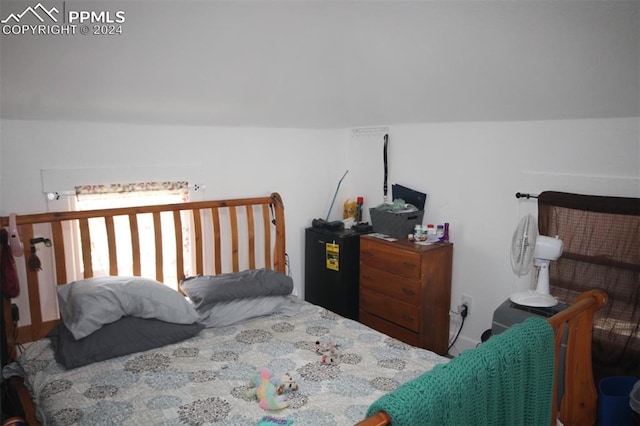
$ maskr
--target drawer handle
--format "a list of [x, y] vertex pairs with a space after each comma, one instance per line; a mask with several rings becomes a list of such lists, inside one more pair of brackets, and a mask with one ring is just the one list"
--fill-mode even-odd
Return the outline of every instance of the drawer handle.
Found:
[[414, 268], [418, 266], [414, 263], [408, 262], [404, 261], [406, 262], [403, 262], [404, 265], [408, 267]]
[[415, 295], [415, 292], [407, 288], [403, 287], [402, 290], [402, 291], [404, 294], [412, 296]]
[[405, 321], [409, 322], [413, 322], [414, 320], [414, 318], [405, 314], [403, 314], [402, 317]]

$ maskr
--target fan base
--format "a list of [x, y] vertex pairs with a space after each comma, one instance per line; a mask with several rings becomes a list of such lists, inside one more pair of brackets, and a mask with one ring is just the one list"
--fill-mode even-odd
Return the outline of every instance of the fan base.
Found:
[[536, 291], [529, 290], [512, 294], [509, 299], [514, 303], [525, 306], [534, 307], [552, 307], [558, 304], [558, 300], [552, 296], [547, 294], [543, 294]]

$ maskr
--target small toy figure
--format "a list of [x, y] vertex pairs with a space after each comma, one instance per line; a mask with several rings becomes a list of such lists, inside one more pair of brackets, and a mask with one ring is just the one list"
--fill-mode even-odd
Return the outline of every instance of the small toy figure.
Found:
[[333, 365], [339, 363], [341, 354], [337, 344], [336, 346], [331, 342], [321, 344], [321, 341], [316, 341], [316, 347], [315, 352], [322, 355], [321, 362], [322, 364], [326, 364]]
[[287, 372], [280, 376], [276, 384], [277, 388], [277, 393], [280, 395], [285, 393], [285, 392], [298, 390], [298, 384], [293, 378], [290, 373]]

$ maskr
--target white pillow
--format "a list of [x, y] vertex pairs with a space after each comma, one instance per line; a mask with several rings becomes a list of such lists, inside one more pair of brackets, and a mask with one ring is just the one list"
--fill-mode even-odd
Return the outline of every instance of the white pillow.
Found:
[[178, 292], [155, 280], [138, 277], [107, 276], [86, 279], [59, 286], [57, 291], [62, 319], [65, 325], [77, 340], [87, 336], [105, 325], [113, 322], [124, 316], [132, 316], [142, 318], [155, 318], [163, 321], [181, 324], [191, 324], [197, 321], [199, 316], [192, 305]]

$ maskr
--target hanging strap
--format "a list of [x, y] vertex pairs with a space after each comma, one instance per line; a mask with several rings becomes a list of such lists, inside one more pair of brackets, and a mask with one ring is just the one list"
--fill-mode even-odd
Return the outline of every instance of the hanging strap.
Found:
[[388, 178], [388, 134], [385, 134], [384, 137], [383, 158], [384, 164], [384, 172], [383, 195], [383, 201], [386, 203], [388, 200], [387, 193], [388, 195], [388, 182], [387, 184]]

